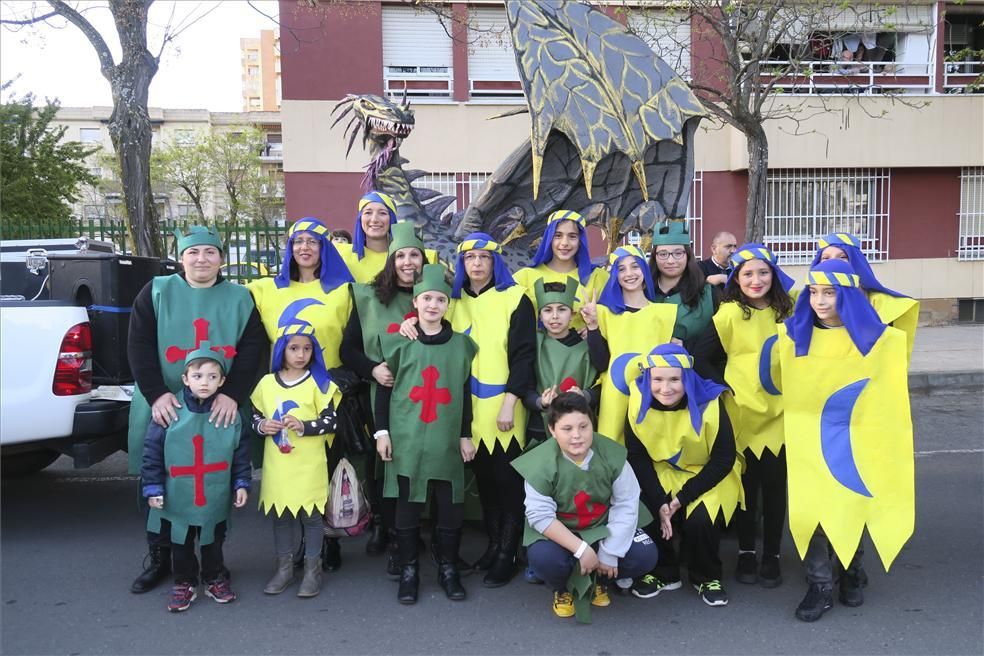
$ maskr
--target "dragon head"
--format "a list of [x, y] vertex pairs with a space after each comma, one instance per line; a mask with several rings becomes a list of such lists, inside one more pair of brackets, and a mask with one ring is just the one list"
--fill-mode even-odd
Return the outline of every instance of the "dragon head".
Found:
[[380, 96], [369, 94], [349, 94], [334, 107], [332, 114], [339, 113], [331, 127], [337, 125], [342, 119], [351, 114], [351, 118], [345, 129], [345, 135], [348, 136], [347, 157], [360, 132], [364, 149], [369, 143], [372, 159], [366, 167], [366, 173], [363, 180], [363, 187], [367, 189], [373, 187], [378, 176], [389, 164], [393, 154], [414, 128], [415, 119], [404, 91], [403, 101], [398, 104]]

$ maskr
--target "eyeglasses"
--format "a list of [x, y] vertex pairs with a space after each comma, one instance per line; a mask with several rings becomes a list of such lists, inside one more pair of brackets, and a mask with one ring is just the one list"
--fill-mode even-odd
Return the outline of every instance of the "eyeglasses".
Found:
[[661, 261], [665, 261], [671, 258], [675, 260], [679, 260], [683, 259], [686, 255], [686, 250], [679, 250], [677, 251], [668, 252], [666, 251], [655, 251], [655, 258]]
[[294, 247], [298, 247], [304, 245], [314, 248], [318, 247], [320, 244], [319, 240], [308, 238], [301, 238], [299, 239], [294, 239], [293, 244]]

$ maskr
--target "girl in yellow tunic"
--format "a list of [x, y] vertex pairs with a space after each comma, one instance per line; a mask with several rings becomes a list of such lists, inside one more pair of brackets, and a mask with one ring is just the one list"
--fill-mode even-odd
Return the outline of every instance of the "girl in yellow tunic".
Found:
[[519, 401], [535, 384], [536, 332], [533, 305], [521, 286], [515, 284], [501, 253], [501, 246], [487, 233], [472, 233], [459, 244], [452, 295], [455, 303], [451, 328], [471, 337], [479, 348], [471, 368], [472, 439], [477, 450], [473, 466], [489, 540], [487, 551], [475, 564], [476, 568], [489, 570], [483, 580], [484, 587], [499, 587], [508, 583], [515, 574], [515, 564], [523, 527], [523, 481], [509, 463], [521, 454], [526, 442], [526, 409]]
[[857, 236], [847, 233], [831, 233], [818, 240], [818, 249], [811, 266], [815, 266], [821, 262], [831, 258], [847, 261], [859, 278], [863, 289], [882, 322], [906, 332], [907, 341], [907, 363], [911, 358], [919, 316], [919, 302], [899, 292], [890, 289], [881, 284], [875, 276], [868, 261], [861, 248], [861, 241]]
[[[724, 288], [723, 301], [694, 350], [697, 373], [727, 385], [731, 389], [722, 396], [734, 429], [737, 449], [746, 464], [742, 479], [747, 509], [738, 513], [736, 521], [739, 545], [736, 578], [739, 582], [751, 584], [759, 582], [766, 588], [777, 587], [782, 580], [779, 564], [780, 545], [786, 515], [786, 459], [784, 445], [782, 397], [777, 388], [778, 359], [773, 355], [779, 324], [791, 314], [792, 304], [788, 291], [795, 282], [778, 267], [774, 253], [762, 244], [749, 243], [740, 247], [730, 258], [732, 269]], [[760, 570], [755, 552], [760, 490], [762, 495], [763, 553]]]
[[[535, 305], [534, 282], [539, 279], [547, 283], [554, 282], [564, 284], [568, 278], [575, 278], [579, 283], [576, 298], [573, 327], [580, 332], [586, 328], [579, 312], [590, 290], [599, 295], [608, 279], [605, 269], [593, 267], [588, 247], [585, 219], [577, 212], [566, 210], [557, 210], [548, 217], [548, 224], [531, 265], [516, 272], [513, 276], [515, 282], [525, 288], [528, 295]], [[540, 309], [535, 307], [537, 314]]]
[[635, 246], [622, 246], [611, 254], [609, 278], [596, 304], [592, 293], [581, 312], [588, 330], [588, 345], [592, 364], [598, 371], [607, 372], [601, 379], [601, 395], [597, 431], [622, 445], [629, 389], [625, 384], [625, 365], [628, 360], [643, 353], [654, 343], [670, 342], [677, 314], [676, 304], [654, 304], [654, 286], [643, 252]]
[[347, 284], [352, 282], [352, 277], [329, 237], [330, 231], [318, 219], [307, 217], [296, 222], [289, 228], [283, 263], [277, 277], [254, 280], [247, 287], [252, 295], [271, 345], [276, 341], [278, 332], [283, 326], [298, 323], [312, 325], [320, 338], [326, 367], [333, 368], [340, 365], [339, 350], [343, 331], [350, 312], [350, 297]]
[[[388, 246], [391, 236], [391, 226], [397, 222], [397, 208], [393, 199], [386, 194], [376, 191], [371, 191], [360, 199], [354, 230], [354, 236], [351, 244], [342, 243], [336, 244], [339, 253], [357, 283], [370, 283], [383, 269], [389, 253]], [[437, 252], [426, 248], [425, 253], [428, 263], [438, 263]]]
[[631, 389], [625, 432], [628, 460], [640, 483], [642, 501], [660, 523], [645, 530], [657, 541], [660, 558], [655, 569], [635, 582], [631, 591], [638, 597], [647, 598], [681, 587], [679, 563], [671, 540], [675, 532], [682, 529], [681, 549], [687, 561], [690, 580], [704, 602], [712, 606], [727, 605], [728, 597], [721, 585], [722, 567], [719, 552], [719, 530], [743, 501], [739, 463], [736, 459], [734, 436], [720, 395], [727, 388], [698, 376], [693, 370], [693, 359], [684, 348], [673, 344], [663, 344], [628, 365], [639, 368], [625, 375]]
[[271, 438], [264, 440], [263, 475], [259, 504], [261, 511], [273, 515], [275, 544], [277, 555], [277, 571], [264, 590], [268, 594], [280, 594], [293, 579], [294, 528], [299, 517], [304, 531], [304, 578], [297, 596], [314, 597], [320, 591], [323, 514], [328, 495], [328, 476], [325, 441], [333, 441], [336, 422], [335, 411], [341, 395], [327, 371], [315, 333], [310, 325], [294, 323], [281, 328], [273, 353], [273, 372], [263, 377], [251, 396], [254, 409], [253, 428], [258, 433]]

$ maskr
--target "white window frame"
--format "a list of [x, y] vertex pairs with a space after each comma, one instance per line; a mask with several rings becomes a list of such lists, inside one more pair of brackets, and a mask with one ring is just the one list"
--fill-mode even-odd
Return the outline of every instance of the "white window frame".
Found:
[[444, 195], [453, 197], [457, 199], [446, 208], [445, 213], [457, 211], [468, 207], [479, 195], [486, 182], [491, 176], [492, 172], [437, 172], [422, 176], [414, 181], [414, 187], [432, 189]]
[[[627, 15], [629, 27], [669, 66], [679, 75], [686, 80], [691, 80], [692, 60], [692, 31], [689, 10], [685, 8], [641, 7]], [[677, 44], [685, 44], [678, 52], [676, 49]]]
[[965, 167], [961, 169], [960, 184], [960, 204], [958, 216], [959, 228], [959, 237], [957, 253], [959, 260], [984, 260], [984, 167]]
[[703, 182], [703, 170], [695, 170], [691, 188], [686, 217], [688, 229], [691, 236], [693, 255], [699, 259], [703, 259], [702, 243], [703, 245], [702, 232]]
[[453, 91], [453, 43], [447, 32], [451, 26], [443, 27], [439, 17], [429, 12], [411, 7], [384, 5], [382, 9], [383, 73], [384, 91], [387, 96], [400, 97], [406, 92], [408, 97], [446, 100], [451, 98]]
[[101, 144], [103, 138], [102, 133], [102, 129], [97, 127], [81, 127], [79, 130], [79, 141], [84, 144]]
[[472, 100], [494, 99], [500, 101], [506, 99], [511, 101], [522, 102], [524, 98], [524, 93], [515, 61], [507, 15], [504, 7], [470, 7], [468, 19], [468, 62], [469, 96]]

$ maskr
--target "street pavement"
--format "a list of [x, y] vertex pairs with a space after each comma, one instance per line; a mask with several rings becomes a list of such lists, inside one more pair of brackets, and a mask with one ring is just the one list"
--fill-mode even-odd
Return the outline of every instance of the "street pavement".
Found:
[[[166, 613], [167, 585], [141, 596], [127, 592], [145, 551], [135, 480], [125, 474], [125, 458], [120, 454], [90, 470], [74, 471], [65, 457], [41, 474], [2, 482], [2, 623], [2, 654], [564, 654], [672, 653], [677, 654], [981, 654], [984, 649], [984, 418], [980, 388], [965, 388], [953, 393], [913, 394], [912, 405], [916, 428], [917, 521], [915, 534], [886, 575], [870, 543], [865, 563], [871, 579], [862, 608], [850, 609], [837, 604], [816, 624], [804, 624], [792, 615], [805, 590], [800, 563], [788, 534], [783, 545], [784, 584], [772, 591], [731, 581], [737, 546], [730, 535], [721, 543], [731, 603], [722, 609], [704, 606], [689, 586], [649, 600], [615, 596], [609, 608], [594, 610], [594, 623], [588, 627], [552, 616], [549, 591], [518, 579], [503, 589], [483, 589], [476, 574], [464, 579], [470, 599], [457, 603], [446, 600], [436, 584], [434, 566], [424, 563], [420, 603], [406, 608], [395, 601], [395, 585], [382, 574], [385, 559], [365, 557], [363, 537], [343, 542], [344, 565], [339, 572], [327, 575], [321, 596], [307, 601], [294, 597], [296, 588], [273, 598], [260, 592], [273, 568], [271, 528], [256, 510], [254, 495], [247, 509], [236, 512], [225, 555], [240, 599], [223, 607], [202, 595], [184, 614]], [[476, 557], [484, 545], [477, 529], [470, 528], [462, 551]]]

